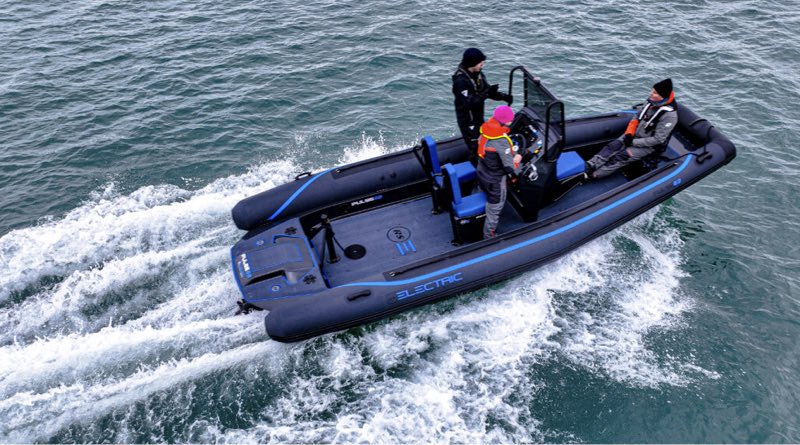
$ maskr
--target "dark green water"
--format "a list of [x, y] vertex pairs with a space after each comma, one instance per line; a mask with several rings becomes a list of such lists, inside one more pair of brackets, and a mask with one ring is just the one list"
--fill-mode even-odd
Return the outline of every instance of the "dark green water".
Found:
[[[544, 2], [347, 2], [69, 1], [59, 2], [0, 2], [0, 401], [0, 442], [800, 442], [800, 310], [799, 137], [800, 109], [800, 8], [792, 1]], [[549, 265], [498, 285], [358, 329], [287, 346], [267, 340], [260, 314], [232, 318], [238, 293], [229, 271], [228, 247], [240, 237], [228, 213], [237, 200], [286, 181], [301, 171], [321, 169], [407, 147], [426, 133], [443, 139], [456, 131], [449, 78], [466, 46], [479, 46], [490, 56], [485, 70], [490, 81], [506, 84], [508, 70], [521, 63], [540, 76], [573, 116], [620, 109], [642, 100], [656, 80], [671, 76], [680, 99], [727, 134], [739, 148], [737, 160], [644, 216]]]

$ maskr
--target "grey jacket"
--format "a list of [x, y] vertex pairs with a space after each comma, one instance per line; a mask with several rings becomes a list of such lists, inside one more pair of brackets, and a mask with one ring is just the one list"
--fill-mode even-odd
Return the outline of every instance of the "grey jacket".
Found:
[[[632, 147], [643, 148], [651, 148], [655, 149], [665, 145], [670, 137], [678, 122], [678, 114], [676, 110], [676, 105], [673, 103], [667, 106], [657, 107], [651, 106], [640, 120], [632, 142]], [[650, 122], [656, 113], [660, 114], [654, 122]], [[659, 112], [663, 107], [663, 111]]]

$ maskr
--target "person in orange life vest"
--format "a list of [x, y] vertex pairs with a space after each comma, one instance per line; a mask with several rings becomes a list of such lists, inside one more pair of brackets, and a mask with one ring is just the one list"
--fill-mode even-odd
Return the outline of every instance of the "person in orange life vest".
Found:
[[455, 110], [459, 129], [469, 150], [469, 160], [473, 165], [477, 165], [477, 152], [479, 129], [484, 122], [484, 103], [487, 98], [498, 101], [502, 100], [511, 105], [513, 98], [510, 94], [501, 93], [497, 84], [489, 85], [482, 71], [486, 57], [478, 48], [468, 48], [463, 54], [461, 62], [452, 77]]
[[514, 178], [519, 173], [522, 156], [516, 153], [513, 142], [508, 136], [509, 127], [514, 118], [514, 112], [512, 108], [506, 105], [496, 107], [492, 117], [480, 127], [480, 135], [477, 154], [479, 158], [477, 170], [477, 176], [480, 187], [487, 195], [486, 214], [483, 231], [484, 239], [494, 237], [500, 215], [506, 200], [508, 176]]
[[673, 86], [671, 79], [665, 79], [655, 84], [649, 95], [647, 102], [639, 112], [636, 119], [631, 120], [623, 136], [606, 145], [601, 151], [586, 163], [586, 171], [588, 176], [594, 178], [601, 178], [609, 175], [629, 164], [666, 147], [669, 139], [678, 122], [677, 105], [674, 100]]

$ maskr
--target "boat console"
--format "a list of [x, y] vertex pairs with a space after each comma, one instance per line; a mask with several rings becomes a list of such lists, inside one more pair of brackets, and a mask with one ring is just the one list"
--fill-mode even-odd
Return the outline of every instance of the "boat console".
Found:
[[516, 116], [511, 126], [510, 137], [517, 145], [517, 152], [523, 156], [523, 166], [521, 172], [510, 184], [508, 200], [526, 223], [536, 221], [541, 208], [554, 201], [579, 184], [584, 178], [585, 161], [576, 151], [562, 151], [566, 145], [566, 135], [563, 103], [555, 98], [539, 81], [522, 67], [518, 67], [511, 71], [511, 85], [515, 70], [521, 70], [524, 75], [525, 106]]

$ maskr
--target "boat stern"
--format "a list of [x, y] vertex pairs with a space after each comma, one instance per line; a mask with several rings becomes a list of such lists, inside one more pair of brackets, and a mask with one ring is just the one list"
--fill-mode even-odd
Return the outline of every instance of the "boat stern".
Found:
[[320, 269], [316, 253], [305, 236], [297, 234], [278, 234], [268, 231], [255, 236], [241, 240], [231, 248], [231, 260], [234, 278], [242, 294], [244, 302], [262, 309], [270, 309], [277, 303], [287, 298], [313, 294], [327, 288]]

